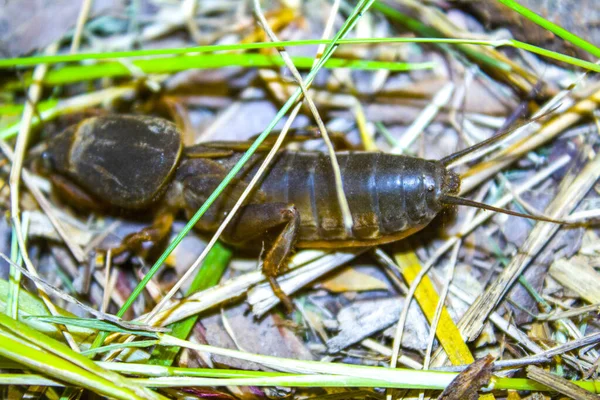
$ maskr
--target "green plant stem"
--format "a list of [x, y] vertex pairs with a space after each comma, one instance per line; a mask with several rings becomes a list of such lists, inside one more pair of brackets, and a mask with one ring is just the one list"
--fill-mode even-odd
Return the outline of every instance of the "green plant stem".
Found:
[[[0, 68], [37, 65], [41, 63], [48, 64], [54, 64], [66, 62], [74, 62], [90, 60], [101, 60], [125, 58], [176, 55], [184, 55], [198, 53], [208, 53], [228, 51], [257, 50], [270, 48], [303, 46], [312, 45], [327, 45], [331, 41], [327, 39], [312, 39], [308, 40], [299, 40], [276, 42], [265, 42], [202, 46], [181, 48], [157, 49], [95, 53], [68, 54], [49, 56], [40, 56], [0, 59]], [[338, 41], [338, 45], [382, 44], [400, 43], [437, 43], [490, 45], [490, 40], [470, 39], [440, 38], [435, 35], [424, 35], [432, 38], [364, 38], [342, 39]]]
[[161, 395], [143, 388], [135, 384], [130, 380], [116, 373], [103, 369], [87, 358], [76, 352], [63, 343], [47, 336], [21, 322], [13, 319], [4, 314], [0, 313], [0, 356], [13, 360], [32, 370], [41, 372], [50, 376], [112, 397], [126, 399], [164, 399]]
[[[292, 387], [349, 387], [392, 388], [418, 389], [410, 384], [403, 385], [394, 383], [388, 380], [323, 374], [315, 375], [279, 374], [275, 376], [269, 376], [265, 373], [260, 373], [264, 376], [256, 377], [208, 378], [182, 377], [135, 378], [130, 380], [138, 385], [149, 387], [173, 387], [242, 386], [258, 386], [267, 387], [271, 386]], [[64, 386], [60, 382], [51, 380], [41, 375], [29, 374], [0, 374], [0, 385], [29, 385], [52, 386]], [[517, 378], [496, 378], [495, 390], [511, 390], [549, 392], [550, 389], [532, 380]], [[575, 381], [572, 383], [594, 394], [600, 387], [599, 383]], [[433, 382], [428, 385], [428, 389], [443, 389]]]
[[[432, 37], [442, 39], [437, 43], [443, 49], [448, 49], [444, 45], [447, 43], [453, 43], [452, 39], [443, 38], [443, 34], [437, 30], [420, 22], [381, 2], [377, 1], [374, 5], [373, 8], [393, 20], [401, 24], [406, 28], [423, 37]], [[508, 72], [511, 71], [510, 65], [495, 59], [485, 54], [483, 54], [464, 44], [483, 44], [468, 41], [463, 43], [455, 42], [459, 50], [468, 57], [481, 63], [482, 65]]]
[[[371, 38], [345, 39], [340, 41], [339, 45], [428, 43], [440, 45], [455, 45], [468, 56], [473, 57], [502, 70], [511, 71], [510, 66], [475, 51], [463, 45], [476, 45], [494, 47], [508, 46], [523, 49], [547, 57], [599, 72], [596, 64], [548, 50], [523, 42], [515, 40], [505, 40], [497, 41], [491, 40], [443, 38], [439, 32], [416, 21], [383, 4], [376, 3], [376, 8], [387, 16], [400, 21], [408, 28], [424, 36], [431, 36], [420, 38]], [[141, 50], [123, 52], [91, 53], [83, 54], [0, 59], [0, 68], [29, 66], [41, 63], [52, 64], [66, 62], [123, 58], [148, 56], [183, 55], [197, 53], [207, 53], [228, 50], [253, 50], [265, 48], [287, 47], [326, 44], [327, 40], [316, 39], [278, 42], [265, 42], [229, 45], [220, 45], [185, 48]], [[258, 57], [244, 61], [243, 57], [251, 54], [234, 55], [230, 54], [214, 54], [215, 58], [206, 61], [205, 68], [214, 68], [239, 65], [244, 66], [282, 66], [282, 61], [276, 60], [271, 56]], [[408, 64], [363, 60], [354, 60], [334, 59], [326, 66], [333, 69], [337, 63], [344, 67], [360, 69], [377, 69], [394, 67], [401, 70]], [[150, 65], [150, 67], [165, 72], [170, 67], [177, 71], [179, 66], [167, 62], [164, 67]], [[297, 67], [303, 67], [304, 59], [299, 57]], [[231, 61], [236, 61], [240, 64], [226, 62], [227, 57], [231, 57]], [[202, 67], [202, 60], [196, 62], [196, 68]], [[93, 66], [82, 66], [81, 68], [91, 68], [90, 73], [94, 70]], [[153, 60], [138, 60], [144, 64]], [[188, 57], [192, 60], [198, 60], [194, 57]], [[122, 69], [127, 69], [120, 63]], [[217, 56], [222, 57], [220, 61]], [[182, 59], [178, 57], [173, 60]], [[426, 63], [422, 67], [427, 67]]]
[[[282, 59], [277, 55], [249, 54], [205, 54], [195, 56], [191, 55], [174, 57], [165, 57], [131, 61], [136, 70], [146, 74], [156, 74], [173, 73], [190, 69], [212, 69], [228, 67], [263, 68], [280, 67], [285, 65]], [[54, 86], [74, 83], [89, 80], [132, 76], [132, 69], [120, 62], [104, 62], [92, 65], [83, 65], [67, 66], [50, 71], [44, 79], [43, 84], [47, 86]], [[435, 62], [412, 63], [342, 59], [330, 59], [323, 68], [345, 68], [361, 70], [379, 70], [383, 69], [397, 72], [424, 69], [430, 69], [435, 66]], [[292, 57], [294, 64], [299, 68], [306, 69], [312, 67], [313, 59], [309, 57]], [[7, 84], [3, 89], [13, 91], [22, 88], [22, 82], [16, 82], [12, 84]], [[26, 85], [31, 84], [31, 77], [23, 79]]]
[[553, 23], [530, 10], [516, 1], [512, 0], [497, 0], [501, 3], [509, 7], [533, 22], [562, 38], [567, 41], [591, 54], [596, 58], [600, 58], [600, 49], [593, 44], [581, 38], [556, 24]]
[[[189, 288], [185, 295], [190, 295], [195, 292], [207, 289], [216, 285], [220, 280], [224, 272], [232, 257], [232, 251], [218, 241], [212, 249], [211, 249]], [[148, 363], [152, 365], [171, 366], [180, 349], [178, 346], [157, 346], [152, 353], [151, 358]], [[166, 326], [171, 329], [171, 335], [181, 339], [187, 339], [198, 319], [198, 315], [194, 315], [176, 323]]]

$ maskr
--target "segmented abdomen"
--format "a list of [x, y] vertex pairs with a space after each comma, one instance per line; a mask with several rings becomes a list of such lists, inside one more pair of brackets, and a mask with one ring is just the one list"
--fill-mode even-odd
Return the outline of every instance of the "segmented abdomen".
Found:
[[336, 193], [336, 188], [331, 163], [327, 154], [315, 152], [281, 152], [261, 185], [261, 189], [266, 195], [266, 201], [294, 204], [301, 213], [301, 227], [298, 240], [307, 242], [316, 241], [375, 240], [428, 224], [442, 208], [435, 199], [441, 188], [445, 170], [439, 162], [382, 153], [366, 152], [341, 152], [337, 154], [344, 189], [352, 218], [352, 226], [349, 232], [344, 226], [343, 219]]

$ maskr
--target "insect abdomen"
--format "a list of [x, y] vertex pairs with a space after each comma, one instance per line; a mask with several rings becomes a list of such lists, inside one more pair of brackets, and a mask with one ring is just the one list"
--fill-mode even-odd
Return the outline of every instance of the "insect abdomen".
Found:
[[442, 207], [434, 198], [440, 190], [445, 170], [440, 163], [416, 158], [371, 152], [341, 152], [337, 154], [342, 180], [352, 219], [351, 230], [346, 230], [336, 193], [334, 176], [328, 154], [303, 152], [283, 152], [275, 162], [261, 186], [268, 201], [294, 204], [301, 214], [300, 242], [340, 241], [345, 242], [378, 240], [406, 231], [423, 227], [435, 217]]

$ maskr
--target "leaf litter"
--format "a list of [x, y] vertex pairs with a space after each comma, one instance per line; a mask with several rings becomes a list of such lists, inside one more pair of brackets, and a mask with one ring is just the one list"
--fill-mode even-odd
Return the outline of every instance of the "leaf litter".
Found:
[[[256, 269], [259, 261], [238, 252], [215, 286], [187, 295], [179, 294], [150, 322], [163, 327], [200, 315], [188, 339], [209, 345], [286, 358], [389, 367], [393, 352], [393, 339], [411, 282], [401, 262], [406, 246], [423, 268], [431, 263], [431, 269], [424, 279], [439, 296], [447, 285], [448, 293], [429, 355], [428, 342], [433, 304], [425, 303], [417, 291], [410, 307], [398, 358], [403, 365], [421, 366], [431, 356], [431, 368], [449, 370], [451, 361], [480, 359], [464, 370], [443, 392], [411, 392], [404, 397], [476, 398], [486, 386], [496, 398], [526, 398], [528, 392], [494, 388], [495, 376], [533, 379], [529, 392], [542, 393], [548, 387], [572, 398], [588, 398], [588, 393], [569, 380], [596, 380], [598, 364], [598, 270], [597, 219], [572, 230], [495, 214], [467, 229], [466, 210], [446, 211], [430, 227], [401, 243], [381, 247], [390, 260], [384, 263], [366, 250], [341, 252], [299, 251], [290, 262], [290, 271], [281, 278], [281, 287], [293, 297], [296, 310], [292, 315], [282, 314], [275, 296]], [[556, 66], [522, 52], [474, 47], [403, 44], [341, 46], [335, 57], [436, 63], [434, 70], [410, 72], [323, 70], [307, 93], [329, 131], [339, 129], [357, 147], [370, 143], [382, 151], [391, 151], [410, 134], [409, 154], [437, 159], [492, 135], [522, 103], [526, 119], [556, 98], [560, 107], [548, 118], [533, 122], [534, 127], [511, 144], [479, 161], [460, 166], [465, 192], [484, 187], [478, 195], [490, 205], [560, 160], [563, 169], [522, 190], [507, 207], [564, 218], [569, 212], [593, 214], [598, 209], [597, 164], [597, 127], [593, 113], [600, 98], [596, 76], [584, 76], [563, 63]], [[175, 121], [184, 132], [186, 145], [209, 140], [246, 140], [262, 130], [297, 85], [287, 68], [260, 69], [235, 67], [214, 70], [198, 69], [155, 76], [138, 71], [130, 77], [67, 85], [53, 94], [45, 92], [40, 101], [76, 102], [76, 107], [46, 118], [66, 127], [77, 120], [74, 110], [92, 107], [92, 112], [157, 114]], [[147, 248], [146, 255], [113, 259], [118, 280], [112, 289], [105, 287], [104, 260], [69, 254], [69, 249], [95, 249], [149, 223], [148, 215], [111, 215], [77, 211], [48, 191], [49, 184], [36, 176], [26, 184], [40, 187], [56, 212], [39, 211], [24, 187], [21, 194], [22, 206], [32, 215], [28, 251], [34, 265], [52, 259], [57, 268], [37, 267], [45, 275], [33, 280], [51, 290], [50, 297], [56, 307], [73, 309], [69, 302], [83, 305], [98, 318], [122, 326], [121, 336], [112, 336], [110, 341], [123, 342], [127, 331], [145, 326], [112, 318], [154, 259], [156, 250]], [[88, 17], [81, 51], [128, 50], [136, 46], [147, 48], [267, 41], [267, 33], [255, 22], [252, 7], [244, 2], [185, 1], [179, 6], [165, 1], [132, 2], [135, 14], [127, 14], [113, 2], [100, 2]], [[493, 27], [519, 21], [507, 27], [517, 39], [586, 58], [587, 54], [523, 21], [498, 3], [505, 21], [478, 8], [477, 2], [461, 9], [452, 2], [426, 5], [407, 0], [377, 4], [358, 22], [355, 37], [434, 35], [494, 38]], [[331, 15], [335, 33], [348, 12], [331, 1], [311, 0], [307, 4], [267, 2], [262, 3], [265, 20], [279, 40], [320, 38]], [[136, 301], [126, 320], [142, 319], [174, 284], [205, 245], [207, 239], [193, 231], [149, 284], [147, 294]], [[175, 360], [173, 366], [274, 371], [263, 364], [184, 349]], [[67, 37], [59, 52], [68, 51], [67, 26], [74, 26], [79, 7], [75, 13], [60, 14], [70, 22], [49, 24], [54, 30], [38, 37], [18, 36], [19, 28], [3, 27], [17, 36], [8, 54], [25, 54], [43, 48], [58, 37]], [[281, 392], [299, 398], [381, 398], [382, 391], [314, 387]], [[214, 395], [224, 398], [261, 398], [270, 393], [248, 386], [214, 388]], [[584, 15], [565, 17], [556, 21], [593, 42], [599, 31], [593, 24], [569, 24]], [[0, 96], [0, 107], [26, 103], [23, 89], [11, 89]], [[73, 282], [80, 279], [91, 259], [90, 292], [72, 293]], [[49, 139], [50, 120], [35, 129], [34, 146]], [[316, 124], [307, 106], [292, 125], [299, 128]], [[2, 110], [0, 128], [8, 129], [21, 115]], [[459, 241], [454, 277], [446, 252]], [[26, 301], [19, 304], [23, 315], [40, 315], [38, 307]], [[443, 85], [453, 85], [447, 102], [434, 102]], [[289, 47], [289, 54], [315, 55], [314, 47]], [[111, 290], [106, 315], [98, 312], [105, 290]], [[2, 69], [2, 80], [17, 82], [24, 77]], [[326, 149], [319, 140], [301, 145], [311, 149]], [[170, 398], [184, 395], [175, 388], [161, 392]], [[498, 371], [493, 366], [511, 362], [519, 366]], [[96, 19], [96, 12], [109, 9], [112, 17]], [[66, 233], [57, 232], [51, 218], [58, 218]], [[21, 290], [32, 289], [26, 270]], [[544, 83], [542, 91], [527, 98], [538, 82]], [[82, 97], [88, 89], [98, 94], [98, 100]], [[41, 322], [26, 318], [22, 322], [38, 327]], [[90, 348], [90, 338], [79, 343], [82, 349]], [[24, 394], [23, 387], [13, 386], [11, 392]], [[185, 393], [206, 397], [201, 389]], [[9, 241], [10, 230], [2, 230], [3, 240]], [[260, 50], [276, 58], [277, 50]], [[591, 121], [587, 130], [573, 129]], [[2, 197], [5, 209], [9, 208], [8, 198]], [[250, 265], [250, 271], [233, 266]], [[420, 115], [422, 124], [412, 125]], [[34, 166], [26, 157], [26, 168]]]

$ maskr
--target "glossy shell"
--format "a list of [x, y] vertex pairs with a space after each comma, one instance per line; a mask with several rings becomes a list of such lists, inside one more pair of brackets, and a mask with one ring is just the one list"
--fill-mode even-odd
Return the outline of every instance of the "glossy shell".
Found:
[[160, 118], [141, 116], [125, 116], [113, 115], [87, 119], [63, 132], [50, 143], [48, 152], [57, 172], [66, 175], [96, 198], [113, 206], [132, 209], [145, 207], [161, 195], [177, 166], [182, 153], [182, 143], [179, 131], [173, 123]]

